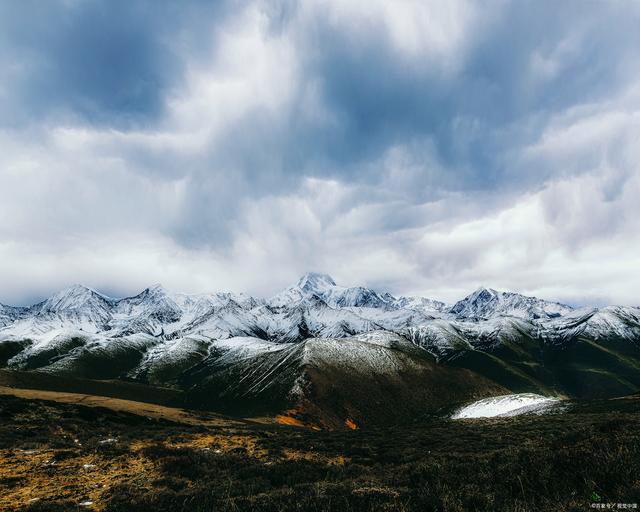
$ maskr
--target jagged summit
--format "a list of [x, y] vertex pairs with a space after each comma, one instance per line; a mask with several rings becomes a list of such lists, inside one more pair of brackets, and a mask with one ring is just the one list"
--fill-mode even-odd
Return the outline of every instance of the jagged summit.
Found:
[[423, 311], [431, 315], [438, 316], [446, 313], [450, 310], [451, 306], [441, 301], [433, 299], [417, 296], [401, 296], [394, 300], [394, 306], [399, 309], [410, 309], [419, 311]]
[[28, 308], [25, 312], [15, 316], [14, 324], [26, 323], [36, 332], [46, 331], [52, 325], [72, 325], [82, 330], [86, 329], [96, 331], [104, 328], [112, 318], [112, 307], [116, 301], [92, 289], [82, 285], [75, 284], [54, 294], [45, 300]]
[[143, 298], [146, 300], [162, 300], [169, 299], [174, 295], [164, 288], [159, 282], [155, 284], [146, 288], [140, 293], [133, 297], [138, 297]]
[[306, 292], [312, 292], [325, 291], [329, 288], [336, 287], [336, 283], [331, 276], [327, 274], [314, 272], [308, 272], [299, 279], [296, 285], [297, 287]]
[[289, 288], [272, 298], [270, 304], [281, 306], [287, 302], [297, 302], [314, 298], [320, 299], [333, 308], [361, 307], [382, 308], [394, 308], [396, 299], [390, 293], [381, 293], [369, 288], [360, 286], [346, 287], [337, 285], [333, 278], [327, 274], [314, 272], [309, 272], [302, 276], [295, 286]]
[[456, 303], [451, 309], [451, 313], [462, 316], [477, 316], [478, 311], [486, 307], [486, 305], [498, 300], [499, 293], [495, 290], [482, 286]]
[[569, 306], [516, 293], [498, 291], [491, 288], [481, 287], [455, 304], [450, 310], [451, 314], [464, 318], [490, 318], [496, 316], [510, 316], [527, 319], [554, 318], [570, 312], [574, 309]]
[[471, 294], [478, 297], [481, 296], [485, 297], [496, 296], [500, 293], [497, 290], [483, 286], [481, 286], [475, 291]]
[[54, 294], [42, 302], [34, 306], [38, 312], [55, 312], [67, 310], [73, 310], [91, 307], [103, 307], [111, 301], [110, 298], [88, 287], [79, 284], [75, 284]]

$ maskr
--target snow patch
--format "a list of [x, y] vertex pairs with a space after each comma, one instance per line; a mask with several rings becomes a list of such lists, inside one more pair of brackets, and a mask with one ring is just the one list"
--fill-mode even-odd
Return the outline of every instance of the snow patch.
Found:
[[513, 394], [483, 399], [461, 408], [452, 415], [452, 419], [482, 418], [491, 417], [502, 417], [515, 416], [528, 413], [541, 413], [551, 406], [559, 402], [559, 399], [531, 393], [523, 393], [519, 394]]

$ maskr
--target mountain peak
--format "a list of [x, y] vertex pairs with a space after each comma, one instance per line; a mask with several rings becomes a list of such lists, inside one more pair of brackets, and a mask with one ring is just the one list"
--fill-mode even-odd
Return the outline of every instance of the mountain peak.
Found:
[[74, 284], [54, 294], [47, 299], [47, 302], [56, 303], [63, 301], [70, 301], [85, 300], [95, 295], [102, 297], [102, 295], [92, 289], [80, 284]]
[[100, 316], [104, 316], [112, 300], [92, 289], [80, 284], [75, 284], [56, 293], [48, 298], [44, 301], [32, 307], [35, 311], [43, 313], [52, 312], [77, 311], [93, 311], [100, 310]]
[[469, 317], [488, 318], [494, 316], [511, 316], [528, 319], [534, 319], [556, 317], [566, 313], [572, 309], [568, 306], [513, 292], [504, 292], [485, 287], [481, 287], [455, 304], [449, 312], [461, 317]]
[[312, 272], [308, 272], [300, 278], [296, 286], [302, 290], [307, 291], [320, 291], [337, 286], [332, 277], [327, 274]]
[[85, 293], [93, 291], [89, 288], [81, 284], [76, 283], [64, 289], [59, 292], [60, 294], [75, 293]]
[[166, 293], [166, 290], [161, 283], [156, 283], [151, 286], [149, 286], [146, 290], [150, 293]]
[[499, 294], [499, 292], [494, 289], [485, 287], [486, 286], [480, 286], [476, 291], [471, 294], [471, 297], [475, 297], [482, 296], [490, 297], [495, 296]]

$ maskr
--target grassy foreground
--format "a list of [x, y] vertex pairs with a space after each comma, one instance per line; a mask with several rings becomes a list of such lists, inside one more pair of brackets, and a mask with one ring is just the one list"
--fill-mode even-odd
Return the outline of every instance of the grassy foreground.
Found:
[[107, 408], [86, 406], [0, 395], [0, 510], [54, 511], [58, 510], [145, 511], [353, 511], [384, 510], [395, 511], [553, 511], [590, 510], [591, 502], [640, 503], [640, 405], [637, 399], [603, 401], [576, 408], [566, 414], [485, 420], [452, 421], [435, 419], [416, 425], [364, 430], [316, 431], [291, 427], [194, 416], [187, 422], [184, 413], [172, 415], [170, 420]]

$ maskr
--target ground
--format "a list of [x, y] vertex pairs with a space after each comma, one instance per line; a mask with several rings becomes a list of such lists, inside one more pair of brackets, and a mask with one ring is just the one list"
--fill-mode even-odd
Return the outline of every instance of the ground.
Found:
[[530, 511], [591, 510], [590, 503], [640, 503], [640, 400], [636, 397], [579, 404], [564, 414], [483, 420], [452, 421], [440, 418], [425, 419], [419, 423], [386, 428], [324, 431], [279, 424], [263, 419], [243, 420], [117, 399], [5, 388], [0, 390], [0, 510], [53, 511], [57, 510], [140, 511], [288, 510], [491, 511]]

